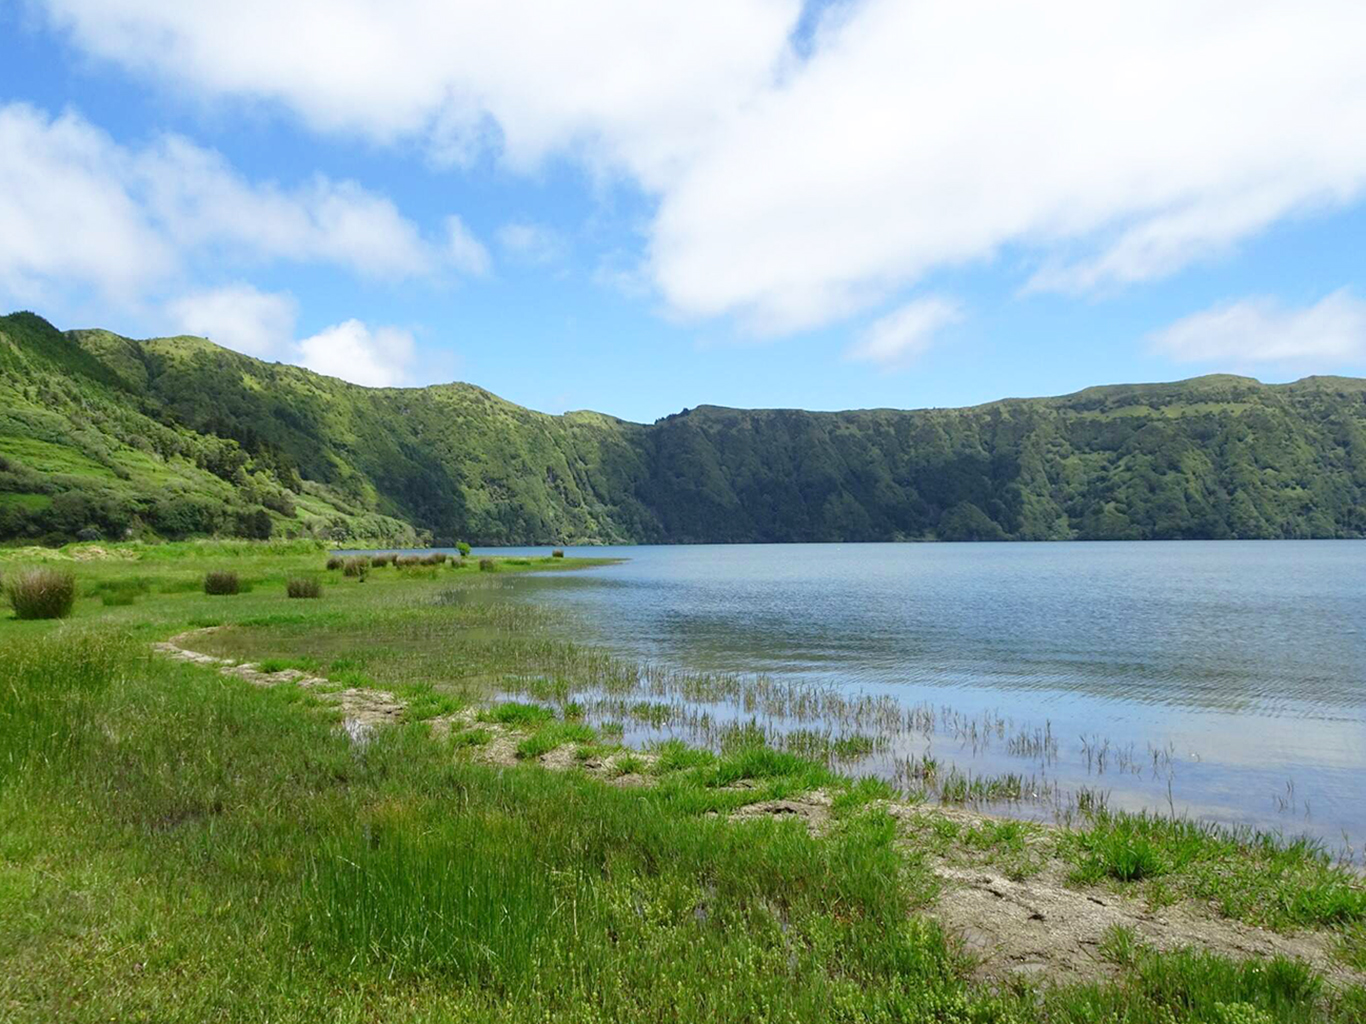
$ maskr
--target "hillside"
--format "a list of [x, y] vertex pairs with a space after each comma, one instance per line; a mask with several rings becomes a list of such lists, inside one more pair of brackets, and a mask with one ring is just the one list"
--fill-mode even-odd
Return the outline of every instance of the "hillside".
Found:
[[700, 407], [645, 426], [594, 413], [540, 415], [464, 383], [413, 389], [368, 389], [290, 366], [264, 363], [192, 337], [133, 340], [102, 330], [60, 332], [33, 313], [0, 317], [0, 540], [57, 542], [79, 537], [306, 534], [407, 544], [462, 538], [477, 543], [1330, 537], [1366, 537], [1366, 380], [1318, 377], [1278, 386], [1234, 376], [1209, 376], [1179, 383], [1091, 388], [1062, 398], [1006, 400], [968, 409], [821, 413]]

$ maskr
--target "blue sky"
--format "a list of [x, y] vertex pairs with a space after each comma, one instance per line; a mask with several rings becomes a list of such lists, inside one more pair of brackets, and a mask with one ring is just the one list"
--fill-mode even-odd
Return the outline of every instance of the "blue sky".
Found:
[[1007, 396], [1063, 393], [1093, 384], [1239, 372], [1269, 380], [1366, 371], [1366, 84], [1366, 7], [1338, 0], [1101, 4], [1054, 0], [1002, 9], [983, 0], [862, 0], [815, 6], [791, 0], [721, 0], [686, 4], [387, 1], [36, 0], [0, 7], [0, 308], [32, 308], [63, 327], [102, 325], [138, 337], [192, 331], [248, 352], [373, 384], [422, 384], [460, 378], [542, 411], [590, 408], [641, 421], [702, 403], [813, 408], [956, 406]]

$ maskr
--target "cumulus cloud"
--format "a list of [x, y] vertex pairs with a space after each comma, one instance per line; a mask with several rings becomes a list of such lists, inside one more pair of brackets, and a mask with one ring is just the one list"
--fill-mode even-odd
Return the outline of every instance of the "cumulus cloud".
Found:
[[496, 140], [510, 163], [526, 167], [552, 152], [584, 147], [588, 156], [624, 165], [651, 181], [661, 179], [690, 152], [718, 115], [771, 79], [802, 7], [802, 0], [700, 0], [687, 4], [643, 4], [636, 0], [597, 0], [589, 4], [548, 4], [534, 0], [268, 0], [42, 0], [51, 17], [86, 51], [204, 93], [283, 103], [320, 131], [350, 131], [381, 142], [422, 135], [440, 155], [463, 160], [487, 140]]
[[174, 246], [156, 229], [110, 163], [119, 151], [106, 136], [72, 113], [51, 119], [29, 106], [14, 104], [0, 107], [0, 249], [0, 290], [26, 302], [42, 299], [57, 284], [97, 289], [109, 297], [126, 301], [134, 297], [147, 281], [163, 277], [177, 264]]
[[870, 325], [847, 351], [848, 358], [872, 363], [887, 369], [903, 368], [928, 349], [942, 329], [961, 320], [963, 316], [961, 308], [956, 302], [938, 296], [915, 300], [884, 316]]
[[289, 294], [261, 292], [247, 284], [238, 284], [190, 293], [170, 301], [166, 307], [166, 314], [177, 332], [207, 337], [221, 345], [259, 358], [279, 358], [293, 343], [297, 304]]
[[43, 0], [52, 17], [84, 50], [202, 94], [277, 104], [319, 130], [350, 132], [381, 142], [417, 139], [448, 159], [471, 159], [489, 145], [517, 170], [557, 155], [633, 179], [656, 201], [644, 265], [655, 287], [675, 313], [735, 317], [759, 330], [785, 332], [823, 324], [871, 307], [942, 268], [991, 261], [1007, 249], [1026, 264], [1025, 288], [1079, 291], [1153, 279], [1226, 252], [1277, 220], [1354, 203], [1366, 188], [1366, 77], [1359, 72], [1366, 39], [1366, 4], [1352, 0], [1160, 0], [1122, 4], [1077, 0], [855, 0], [829, 7], [798, 54], [791, 37], [803, 10], [801, 0], [704, 0], [691, 4], [642, 4], [634, 0], [548, 5], [529, 0], [204, 0]]
[[298, 346], [299, 364], [319, 373], [374, 387], [398, 386], [404, 383], [414, 354], [414, 341], [409, 332], [393, 327], [371, 328], [359, 320], [349, 319], [301, 341]]
[[367, 386], [384, 387], [408, 384], [415, 353], [414, 339], [409, 331], [391, 326], [371, 326], [357, 319], [348, 319], [301, 340], [296, 340], [297, 301], [288, 293], [262, 292], [245, 283], [188, 293], [165, 304], [163, 313], [172, 330], [205, 337], [219, 345], [259, 358], [304, 366], [317, 372]]
[[0, 105], [0, 284], [0, 290], [25, 300], [73, 287], [96, 290], [109, 298], [131, 303], [189, 271], [195, 260], [251, 264], [282, 260], [335, 265], [368, 278], [397, 279], [435, 275], [445, 267], [464, 272], [483, 272], [488, 254], [456, 217], [449, 218], [442, 242], [428, 241], [391, 201], [354, 183], [317, 176], [294, 188], [246, 180], [219, 154], [177, 136], [166, 136], [141, 150], [124, 147], [72, 111], [54, 118], [25, 104]]
[[1181, 319], [1153, 336], [1154, 350], [1181, 362], [1279, 363], [1289, 365], [1318, 361], [1358, 362], [1366, 360], [1366, 301], [1356, 298], [1345, 287], [1328, 295], [1314, 305], [1302, 308], [1285, 308], [1271, 298], [1252, 298], [1217, 306]]

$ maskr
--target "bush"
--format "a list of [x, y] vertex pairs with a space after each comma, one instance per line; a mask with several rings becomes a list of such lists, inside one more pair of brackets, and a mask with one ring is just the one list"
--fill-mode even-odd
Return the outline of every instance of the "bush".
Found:
[[207, 573], [204, 579], [204, 592], [209, 595], [234, 595], [240, 593], [240, 580], [238, 575], [235, 571], [225, 570], [215, 570]]
[[450, 559], [449, 564], [451, 568], [458, 569], [463, 567], [465, 563], [463, 558], [457, 556]]
[[461, 541], [456, 544], [456, 547], [462, 557], [468, 557], [471, 552], [471, 548], [468, 543]]
[[369, 562], [368, 558], [361, 556], [353, 556], [345, 559], [342, 566], [342, 572], [345, 577], [359, 577], [364, 578], [369, 566]]
[[46, 568], [38, 568], [21, 572], [5, 579], [5, 591], [18, 619], [44, 619], [65, 618], [72, 612], [76, 595], [76, 585], [74, 575], [69, 571]]
[[378, 554], [370, 557], [370, 563], [371, 567], [376, 568], [395, 563], [395, 556], [392, 554]]
[[564, 558], [565, 554], [564, 549], [557, 548], [552, 551], [551, 556], [553, 558]]
[[328, 558], [326, 565], [326, 569], [330, 571], [342, 569], [345, 561], [341, 556], [334, 555]]
[[445, 553], [437, 552], [427, 554], [422, 559], [423, 564], [430, 565], [435, 565], [442, 564], [446, 561], [448, 557]]
[[321, 581], [316, 578], [306, 577], [293, 577], [286, 580], [286, 590], [288, 598], [319, 598], [323, 595]]
[[481, 558], [479, 561], [479, 570], [482, 572], [492, 572], [497, 570], [497, 565], [493, 558]]
[[398, 567], [412, 567], [420, 564], [422, 560], [420, 556], [412, 555], [399, 555], [395, 557], [395, 565]]

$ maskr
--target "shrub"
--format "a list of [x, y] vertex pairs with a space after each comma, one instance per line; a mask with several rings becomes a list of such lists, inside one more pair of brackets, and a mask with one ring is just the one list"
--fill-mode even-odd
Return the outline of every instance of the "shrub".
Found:
[[456, 544], [456, 547], [462, 557], [468, 557], [471, 552], [471, 547], [468, 543], [461, 541]]
[[207, 573], [204, 579], [204, 592], [209, 595], [234, 595], [240, 592], [240, 580], [238, 575], [235, 571], [225, 570], [215, 570]]
[[369, 560], [362, 556], [353, 556], [345, 559], [342, 568], [343, 575], [347, 577], [359, 577], [364, 578], [369, 565]]
[[288, 598], [320, 598], [322, 594], [321, 581], [315, 578], [307, 577], [293, 577], [286, 580], [286, 590]]
[[394, 563], [396, 557], [392, 554], [378, 554], [370, 557], [370, 567], [377, 568]]
[[463, 558], [457, 556], [450, 559], [449, 564], [451, 568], [458, 569], [463, 567], [465, 563]]
[[328, 558], [326, 565], [326, 569], [330, 571], [342, 569], [345, 560], [340, 556], [334, 555]]
[[553, 558], [564, 558], [565, 554], [564, 550], [560, 548], [557, 548], [552, 551], [551, 556]]
[[395, 565], [398, 567], [411, 567], [420, 564], [422, 560], [420, 556], [412, 555], [399, 555], [395, 557]]
[[479, 561], [479, 570], [482, 572], [492, 572], [497, 570], [497, 563], [491, 558], [481, 558]]
[[76, 596], [76, 585], [74, 575], [68, 571], [45, 568], [38, 568], [21, 572], [5, 579], [5, 591], [18, 619], [44, 619], [65, 618], [71, 614]]

